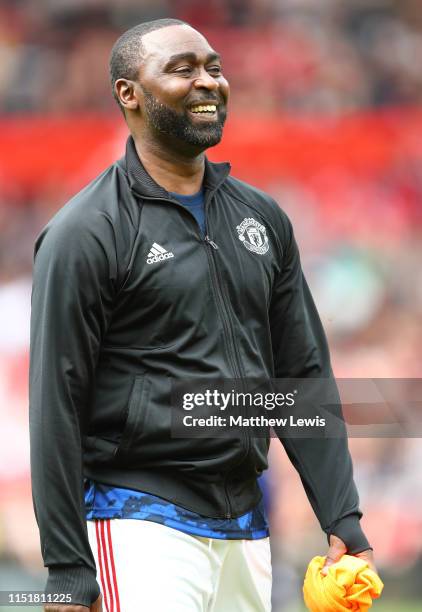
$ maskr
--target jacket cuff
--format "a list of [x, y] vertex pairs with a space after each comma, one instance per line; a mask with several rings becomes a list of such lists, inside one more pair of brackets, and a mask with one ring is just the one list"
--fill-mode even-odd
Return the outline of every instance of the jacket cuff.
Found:
[[330, 535], [335, 535], [341, 539], [345, 544], [347, 548], [347, 552], [352, 555], [372, 548], [369, 543], [360, 525], [360, 517], [356, 514], [351, 514], [337, 521], [327, 532], [328, 542]]
[[[45, 594], [53, 596], [58, 595], [64, 596], [70, 594], [72, 604], [85, 606], [89, 608], [98, 597], [100, 593], [100, 589], [96, 579], [96, 572], [85, 566], [50, 566], [49, 573], [45, 590]], [[60, 597], [57, 602], [70, 603], [67, 599], [62, 600]]]

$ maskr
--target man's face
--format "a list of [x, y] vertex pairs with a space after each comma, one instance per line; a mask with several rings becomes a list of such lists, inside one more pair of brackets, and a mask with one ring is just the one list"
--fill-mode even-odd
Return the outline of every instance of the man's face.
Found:
[[205, 38], [195, 30], [187, 26], [171, 26], [147, 34], [142, 39], [145, 55], [139, 73], [139, 86], [142, 93], [140, 100], [141, 110], [148, 126], [157, 133], [175, 138], [187, 144], [203, 149], [213, 146], [221, 140], [223, 128], [226, 117], [226, 108], [229, 92], [229, 86], [221, 71], [220, 57], [209, 45]]

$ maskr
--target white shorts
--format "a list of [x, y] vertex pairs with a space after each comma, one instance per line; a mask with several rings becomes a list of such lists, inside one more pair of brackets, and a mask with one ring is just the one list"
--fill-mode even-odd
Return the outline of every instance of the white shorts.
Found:
[[254, 540], [221, 540], [189, 535], [172, 528], [149, 521], [130, 519], [88, 521], [88, 536], [97, 567], [97, 577], [103, 595], [103, 612], [269, 612], [271, 608], [271, 560], [269, 538]]

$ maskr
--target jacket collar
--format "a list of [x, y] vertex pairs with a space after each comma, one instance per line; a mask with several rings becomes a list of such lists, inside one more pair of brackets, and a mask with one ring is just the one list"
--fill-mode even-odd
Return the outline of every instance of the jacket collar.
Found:
[[[129, 136], [126, 147], [125, 163], [131, 189], [139, 195], [146, 197], [170, 199], [169, 193], [164, 188], [157, 184], [151, 176], [147, 173], [138, 156], [133, 138]], [[205, 158], [205, 166], [204, 185], [205, 191], [215, 191], [224, 181], [228, 175], [231, 167], [229, 163], [214, 163]]]

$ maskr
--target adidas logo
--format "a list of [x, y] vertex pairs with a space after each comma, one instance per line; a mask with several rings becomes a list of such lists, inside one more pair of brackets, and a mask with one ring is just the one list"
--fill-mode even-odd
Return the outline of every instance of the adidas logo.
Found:
[[147, 264], [151, 264], [166, 260], [174, 257], [174, 254], [165, 250], [164, 248], [156, 243], [153, 243], [147, 258]]

